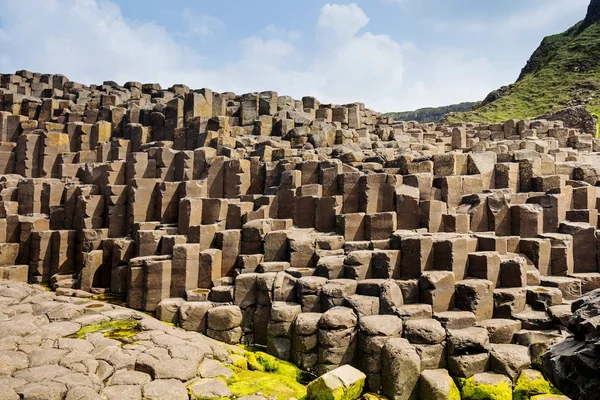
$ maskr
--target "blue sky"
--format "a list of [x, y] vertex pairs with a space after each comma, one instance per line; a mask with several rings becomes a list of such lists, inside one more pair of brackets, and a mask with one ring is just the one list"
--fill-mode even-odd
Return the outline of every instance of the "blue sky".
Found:
[[352, 1], [284, 0], [109, 0], [0, 0], [0, 72], [13, 72], [20, 69], [64, 74], [71, 79], [88, 84], [111, 80], [123, 83], [129, 80], [160, 83], [165, 87], [182, 82], [194, 88], [207, 87], [217, 91], [247, 92], [273, 90], [299, 98], [305, 95], [315, 96], [324, 102], [343, 103], [362, 101], [370, 108], [384, 112], [482, 99], [491, 90], [514, 81], [527, 60], [544, 36], [562, 32], [584, 17], [589, 0], [356, 0]]

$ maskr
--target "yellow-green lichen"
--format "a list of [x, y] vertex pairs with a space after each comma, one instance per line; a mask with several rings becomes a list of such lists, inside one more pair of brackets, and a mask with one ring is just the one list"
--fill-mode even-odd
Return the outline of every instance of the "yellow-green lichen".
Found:
[[249, 370], [264, 372], [273, 372], [293, 379], [297, 381], [301, 381], [303, 376], [303, 371], [293, 364], [276, 358], [276, 357], [260, 351], [255, 351], [251, 348], [245, 347], [246, 350], [245, 355], [248, 365]]
[[546, 380], [540, 372], [533, 370], [526, 370], [520, 375], [516, 383], [513, 394], [513, 400], [529, 400], [538, 395], [551, 394], [555, 394], [559, 395], [561, 394], [551, 383]]
[[512, 400], [512, 391], [510, 385], [506, 382], [502, 382], [496, 385], [484, 384], [477, 384], [473, 377], [466, 379], [459, 379], [459, 385], [461, 388], [461, 398], [464, 400]]
[[235, 374], [227, 381], [227, 386], [234, 396], [239, 397], [259, 393], [268, 398], [273, 397], [279, 400], [287, 400], [292, 398], [301, 399], [306, 396], [306, 387], [296, 381], [296, 379], [273, 372], [267, 372], [252, 370], [246, 370], [235, 367], [231, 367]]
[[241, 355], [237, 354], [231, 354], [229, 357], [232, 362], [232, 365], [238, 368], [246, 370], [248, 369], [248, 362], [247, 358]]
[[451, 378], [449, 381], [450, 387], [449, 400], [461, 400], [461, 395], [460, 391], [455, 383]]
[[329, 372], [310, 382], [307, 388], [307, 392], [310, 399], [317, 400], [355, 400], [360, 398], [364, 387], [366, 378], [364, 374], [360, 374], [361, 376], [354, 376], [350, 385], [343, 381], [339, 376], [332, 372]]
[[265, 353], [246, 346], [239, 346], [239, 348], [230, 348], [229, 360], [232, 364], [224, 365], [233, 371], [233, 375], [228, 380], [221, 377], [235, 398], [260, 393], [261, 396], [278, 400], [301, 399], [306, 397], [306, 386], [299, 382], [303, 374], [299, 368], [292, 364]]
[[348, 398], [345, 394], [344, 387], [340, 385], [334, 388], [328, 387], [325, 381], [320, 378], [310, 383], [308, 387], [308, 394], [311, 400], [345, 400]]
[[127, 306], [126, 295], [115, 294], [111, 293], [105, 293], [101, 294], [97, 294], [92, 297], [93, 300], [101, 301], [107, 303], [119, 306], [125, 307]]
[[87, 334], [98, 332], [102, 333], [105, 337], [120, 340], [125, 340], [129, 339], [137, 334], [141, 331], [139, 327], [139, 321], [135, 320], [118, 320], [116, 321], [112, 321], [89, 325], [82, 328], [72, 336], [79, 339], [84, 339]]

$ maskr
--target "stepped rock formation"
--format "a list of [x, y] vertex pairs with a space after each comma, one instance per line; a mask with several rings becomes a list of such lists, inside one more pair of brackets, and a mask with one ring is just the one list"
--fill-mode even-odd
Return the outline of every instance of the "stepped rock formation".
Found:
[[[600, 139], [558, 121], [510, 119], [502, 123], [423, 124], [393, 121], [359, 104], [327, 105], [310, 96], [299, 100], [269, 92], [237, 95], [175, 85], [165, 90], [156, 84], [106, 82], [89, 87], [60, 76], [21, 71], [0, 76], [0, 279], [47, 284], [62, 294], [52, 301], [66, 301], [63, 295], [121, 297], [131, 309], [154, 313], [158, 319], [227, 344], [251, 344], [316, 375], [340, 379], [334, 386], [353, 393], [358, 385], [343, 382], [344, 376], [363, 377], [343, 365], [353, 365], [367, 376], [365, 387], [393, 399], [431, 398], [436, 392], [471, 398], [481, 391], [528, 392], [528, 380], [543, 381], [544, 395], [557, 392], [531, 369], [541, 369], [541, 354], [552, 344], [565, 339], [572, 301], [600, 287], [598, 230]], [[34, 327], [16, 332], [7, 351], [24, 360], [6, 374], [10, 389], [22, 394], [21, 370], [34, 368], [28, 340], [38, 341]], [[44, 301], [29, 306], [7, 285], [6, 318], [15, 323], [15, 314], [41, 315], [41, 322], [53, 319]], [[105, 356], [113, 368], [149, 373], [136, 352], [126, 364]], [[96, 371], [95, 392], [111, 393], [108, 377]], [[80, 317], [80, 307], [67, 306], [62, 322]], [[104, 322], [102, 317], [86, 317], [68, 329]], [[171, 358], [185, 358], [185, 351], [165, 343]], [[205, 392], [209, 383], [195, 385], [196, 392]], [[152, 357], [162, 359], [163, 350], [153, 350]]]

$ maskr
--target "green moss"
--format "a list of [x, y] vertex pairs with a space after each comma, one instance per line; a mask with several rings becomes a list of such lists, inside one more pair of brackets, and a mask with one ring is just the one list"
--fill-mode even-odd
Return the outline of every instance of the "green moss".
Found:
[[346, 390], [346, 395], [344, 399], [351, 400], [358, 399], [361, 395], [363, 391], [365, 384], [365, 379], [362, 379], [357, 381], [352, 385], [348, 388]]
[[105, 293], [103, 294], [98, 294], [93, 296], [94, 301], [95, 300], [100, 301], [111, 304], [124, 307], [127, 307], [126, 296], [127, 295], [122, 295], [110, 293]]
[[551, 383], [546, 380], [540, 372], [531, 370], [527, 370], [520, 375], [516, 383], [513, 393], [513, 400], [529, 400], [537, 395], [546, 394], [561, 394]]
[[245, 355], [249, 369], [261, 372], [272, 372], [289, 377], [290, 378], [299, 381], [303, 380], [303, 371], [293, 364], [276, 358], [276, 357], [260, 351], [247, 350]]
[[294, 365], [248, 346], [239, 346], [239, 351], [236, 347], [229, 348], [229, 358], [232, 364], [227, 366], [233, 371], [233, 375], [230, 379], [225, 381], [228, 387], [235, 397], [245, 396], [259, 393], [263, 396], [281, 400], [293, 398], [302, 399], [306, 397], [306, 386], [300, 382], [304, 373]]
[[246, 370], [235, 367], [231, 367], [235, 374], [227, 381], [227, 385], [235, 397], [240, 397], [255, 394], [259, 392], [266, 397], [274, 396], [277, 400], [286, 400], [292, 398], [301, 399], [306, 396], [306, 387], [298, 382], [293, 378], [276, 373], [251, 370]]
[[238, 368], [247, 370], [248, 368], [248, 362], [247, 358], [241, 355], [235, 354], [233, 354], [229, 356], [231, 360], [233, 365], [234, 366]]
[[512, 391], [510, 386], [507, 382], [503, 382], [497, 385], [481, 384], [476, 384], [473, 378], [469, 378], [467, 379], [459, 379], [459, 385], [461, 388], [461, 397], [465, 400], [512, 400]]
[[599, 114], [595, 113], [592, 113], [593, 117], [598, 121], [596, 125], [596, 137], [599, 138], [600, 138], [600, 118]]
[[345, 400], [349, 398], [345, 394], [344, 387], [340, 385], [340, 386], [333, 388], [329, 387], [323, 379], [319, 378], [318, 379], [310, 383], [308, 387], [308, 393], [310, 398], [316, 400]]
[[124, 341], [134, 336], [141, 331], [139, 327], [139, 321], [135, 320], [119, 320], [115, 321], [112, 321], [95, 324], [82, 327], [79, 331], [71, 336], [80, 339], [84, 339], [87, 334], [98, 332], [101, 332], [105, 337]]
[[453, 380], [450, 379], [450, 383], [449, 381], [450, 387], [449, 400], [461, 400], [461, 395], [460, 391], [456, 385]]

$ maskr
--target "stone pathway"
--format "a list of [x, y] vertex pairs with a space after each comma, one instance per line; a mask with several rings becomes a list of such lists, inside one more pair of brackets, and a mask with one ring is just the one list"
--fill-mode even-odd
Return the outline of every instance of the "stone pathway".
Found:
[[[84, 293], [68, 290], [50, 292], [39, 286], [0, 280], [0, 382], [0, 400], [93, 400], [97, 399], [122, 400], [150, 399], [179, 400], [226, 397], [232, 394], [223, 382], [215, 378], [232, 373], [222, 365], [233, 364], [244, 351], [239, 348], [218, 343], [200, 334], [174, 328], [140, 312], [86, 298], [72, 296]], [[264, 399], [260, 396], [246, 396], [245, 399]]]

